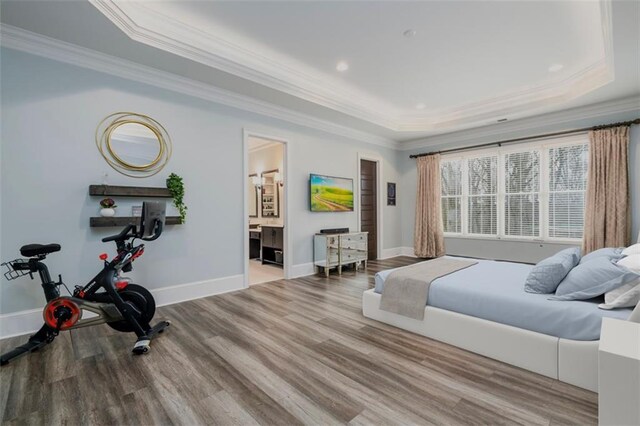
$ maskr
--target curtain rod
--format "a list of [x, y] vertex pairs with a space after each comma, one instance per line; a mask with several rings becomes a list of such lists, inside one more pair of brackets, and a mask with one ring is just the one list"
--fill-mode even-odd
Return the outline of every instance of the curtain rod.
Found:
[[592, 130], [598, 130], [615, 127], [636, 125], [640, 124], [640, 118], [629, 121], [595, 126], [572, 130], [563, 131], [538, 135], [533, 136], [529, 136], [511, 139], [486, 143], [463, 147], [418, 154], [413, 154], [408, 157], [412, 158], [416, 158], [430, 155], [464, 151], [479, 148], [487, 147], [496, 145], [500, 146], [503, 144], [508, 144], [532, 140], [533, 139], [545, 138], [550, 137], [566, 135]]

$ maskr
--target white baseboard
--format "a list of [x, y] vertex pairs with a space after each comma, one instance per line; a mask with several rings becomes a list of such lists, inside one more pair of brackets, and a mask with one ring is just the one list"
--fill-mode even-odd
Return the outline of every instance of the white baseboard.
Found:
[[151, 290], [156, 302], [156, 306], [163, 306], [182, 302], [244, 289], [244, 276], [241, 274], [231, 276], [202, 281], [155, 289]]
[[380, 259], [385, 259], [395, 257], [400, 255], [401, 253], [401, 247], [394, 247], [396, 248], [383, 249], [381, 255]]
[[[156, 306], [162, 306], [210, 296], [244, 289], [243, 282], [243, 274], [231, 276], [155, 289], [150, 289], [156, 301]], [[42, 308], [39, 308], [0, 315], [0, 339], [31, 333], [36, 331], [43, 325]]]
[[396, 248], [383, 249], [381, 259], [386, 259], [399, 256], [408, 256], [415, 257], [414, 248], [412, 247], [394, 247]]
[[401, 251], [400, 255], [405, 256], [416, 257], [414, 247], [400, 247]]
[[315, 267], [313, 262], [306, 263], [297, 265], [293, 265], [290, 272], [291, 274], [290, 279], [307, 276], [315, 274]]
[[43, 325], [43, 308], [38, 308], [0, 315], [0, 338], [6, 338], [20, 335], [36, 331]]

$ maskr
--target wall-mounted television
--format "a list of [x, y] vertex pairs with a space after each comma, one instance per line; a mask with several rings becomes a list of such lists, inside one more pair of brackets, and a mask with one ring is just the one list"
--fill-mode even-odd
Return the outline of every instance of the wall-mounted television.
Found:
[[311, 211], [316, 212], [336, 212], [353, 211], [354, 200], [353, 189], [353, 179], [347, 178], [343, 178], [311, 174], [310, 177], [310, 203]]

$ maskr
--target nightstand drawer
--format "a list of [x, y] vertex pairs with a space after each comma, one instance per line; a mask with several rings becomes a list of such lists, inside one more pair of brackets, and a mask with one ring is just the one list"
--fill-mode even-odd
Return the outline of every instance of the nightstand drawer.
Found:
[[367, 235], [363, 233], [361, 234], [356, 234], [342, 235], [341, 237], [343, 244], [345, 243], [358, 242], [362, 243], [366, 241], [367, 239]]
[[343, 250], [362, 250], [366, 251], [366, 244], [358, 242], [343, 242], [341, 248]]
[[342, 257], [342, 263], [346, 263], [358, 261], [359, 257], [358, 255], [352, 254], [344, 253]]

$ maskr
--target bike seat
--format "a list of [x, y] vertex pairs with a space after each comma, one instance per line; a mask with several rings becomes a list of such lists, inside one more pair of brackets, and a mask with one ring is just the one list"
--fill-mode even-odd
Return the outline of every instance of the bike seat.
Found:
[[32, 257], [40, 255], [45, 255], [51, 253], [56, 252], [61, 250], [61, 245], [53, 243], [51, 244], [31, 244], [25, 245], [20, 248], [20, 252], [22, 256], [28, 257]]

